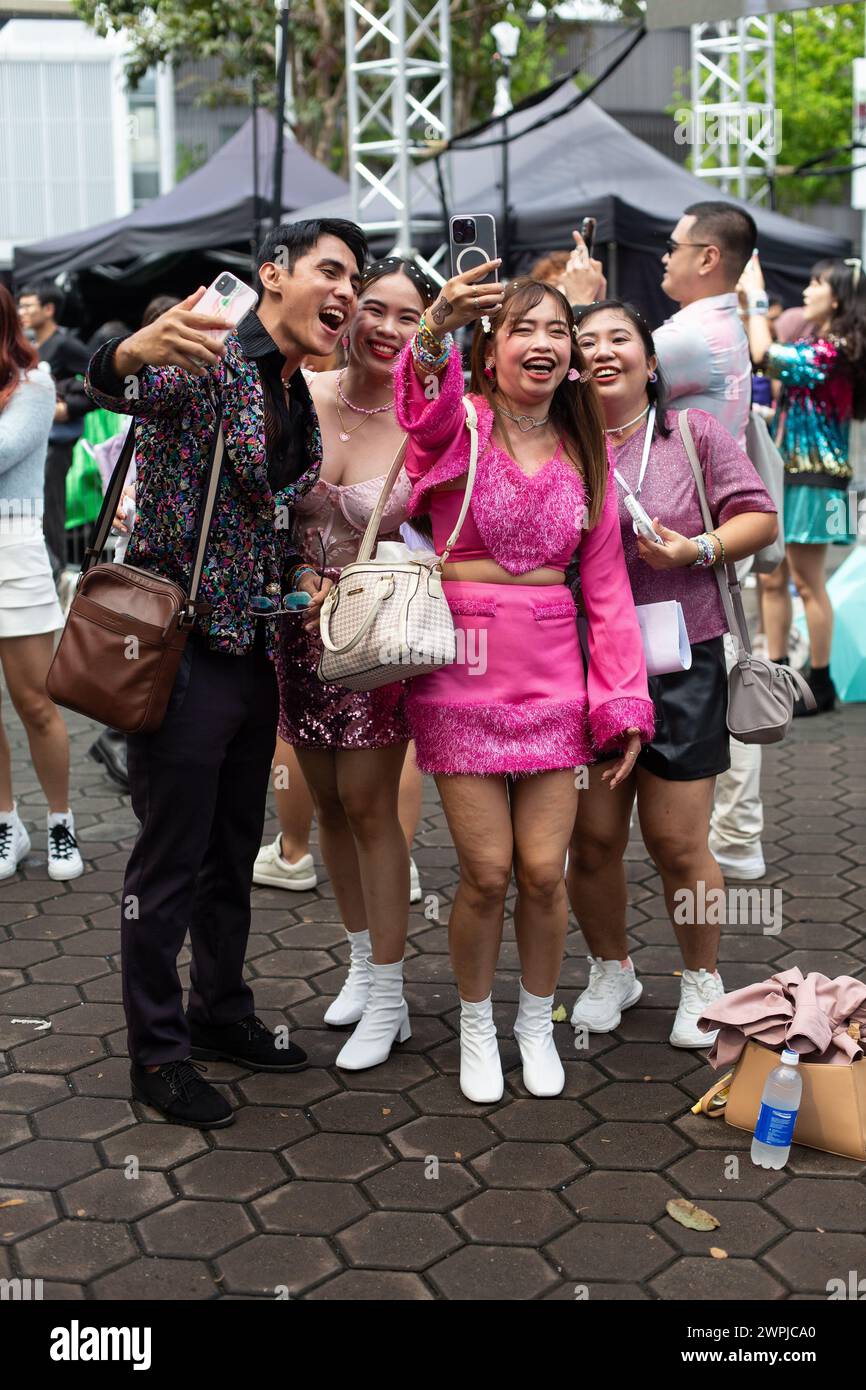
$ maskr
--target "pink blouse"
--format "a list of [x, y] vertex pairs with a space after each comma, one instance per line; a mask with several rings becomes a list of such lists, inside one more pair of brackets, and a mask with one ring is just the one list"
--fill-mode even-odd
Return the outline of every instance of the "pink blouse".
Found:
[[[468, 552], [478, 558], [489, 557], [515, 576], [546, 565], [564, 570], [578, 548], [589, 632], [589, 668], [587, 676], [590, 727], [597, 747], [606, 748], [619, 741], [626, 728], [638, 728], [644, 741], [652, 739], [655, 711], [648, 694], [644, 653], [622, 549], [615, 485], [611, 474], [600, 519], [594, 527], [586, 529], [587, 506], [583, 482], [573, 464], [558, 453], [531, 478], [492, 439], [493, 413], [483, 396], [471, 396], [478, 415], [479, 452], [476, 482], [464, 530]], [[409, 436], [405, 467], [414, 488], [407, 508], [410, 516], [430, 511], [438, 550], [449, 518], [453, 525], [462, 492], [433, 492], [438, 484], [464, 477], [468, 466], [470, 438], [462, 401], [464, 386], [460, 353], [455, 349], [431, 399], [416, 374], [409, 344], [395, 364], [395, 415]], [[458, 546], [450, 558], [469, 558]]]

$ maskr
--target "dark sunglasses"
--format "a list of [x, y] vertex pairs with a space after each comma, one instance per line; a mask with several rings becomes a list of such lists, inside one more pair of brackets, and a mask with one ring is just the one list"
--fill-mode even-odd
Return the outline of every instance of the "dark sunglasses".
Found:
[[[267, 619], [300, 614], [310, 605], [310, 595], [303, 591], [296, 591], [280, 596], [278, 586], [272, 584], [265, 593], [251, 598], [249, 604], [249, 611], [254, 617]], [[321, 531], [317, 531], [316, 534], [321, 552], [321, 567], [318, 572], [320, 587], [324, 577], [324, 572], [326, 565], [326, 553]]]
[[694, 242], [681, 243], [676, 241], [672, 238], [667, 238], [665, 243], [668, 254], [672, 254], [678, 249], [685, 247], [707, 248], [715, 243], [692, 243]]

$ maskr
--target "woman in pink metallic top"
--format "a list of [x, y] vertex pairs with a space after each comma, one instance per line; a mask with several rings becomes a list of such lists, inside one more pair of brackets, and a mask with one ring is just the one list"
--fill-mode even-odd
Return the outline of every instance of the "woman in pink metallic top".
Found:
[[[461, 1090], [476, 1103], [494, 1103], [504, 1090], [492, 1011], [492, 986], [502, 936], [505, 901], [513, 868], [519, 892], [514, 916], [522, 972], [516, 1028], [526, 1090], [537, 1096], [559, 1095], [565, 1082], [554, 1040], [551, 1010], [568, 925], [563, 861], [577, 802], [577, 769], [602, 749], [619, 749], [613, 783], [626, 774], [653, 726], [641, 641], [627, 578], [596, 390], [577, 381], [584, 368], [569, 303], [552, 287], [526, 278], [507, 285], [479, 283], [491, 263], [449, 280], [396, 367], [395, 411], [411, 438], [405, 468], [414, 485], [409, 514], [429, 513], [436, 550], [441, 553], [465, 491], [469, 450], [461, 360], [445, 332], [482, 317], [473, 341], [471, 395], [478, 414], [478, 466], [469, 515], [444, 570], [444, 588], [457, 631], [458, 663], [411, 681], [407, 705], [420, 768], [434, 774], [460, 863], [460, 881], [449, 919], [449, 943], [461, 1001]], [[584, 564], [590, 647], [589, 673], [585, 678], [566, 568], [578, 547]]]

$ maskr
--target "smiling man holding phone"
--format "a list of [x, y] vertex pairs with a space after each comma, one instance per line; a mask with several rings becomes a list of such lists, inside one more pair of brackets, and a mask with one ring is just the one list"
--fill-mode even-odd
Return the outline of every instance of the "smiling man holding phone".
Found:
[[[233, 327], [221, 315], [197, 313], [204, 287], [135, 334], [106, 343], [91, 360], [87, 387], [96, 403], [135, 416], [137, 519], [124, 562], [188, 586], [202, 500], [220, 427], [225, 447], [200, 586], [195, 626], [187, 643], [164, 721], [156, 732], [128, 737], [131, 799], [141, 826], [127, 866], [122, 909], [122, 965], [133, 1096], [175, 1122], [209, 1129], [233, 1122], [231, 1106], [190, 1060], [228, 1058], [252, 1070], [293, 1071], [306, 1066], [305, 1053], [261, 1024], [242, 974], [249, 930], [252, 869], [261, 840], [277, 716], [277, 687], [273, 667], [274, 619], [306, 593], [313, 613], [331, 586], [303, 564], [290, 543], [289, 512], [296, 497], [315, 485], [322, 457], [317, 416], [300, 368], [306, 354], [330, 354], [354, 315], [367, 244], [358, 226], [340, 219], [278, 226], [258, 252], [258, 304]], [[189, 929], [192, 949], [191, 985], [185, 1014], [176, 960]]]

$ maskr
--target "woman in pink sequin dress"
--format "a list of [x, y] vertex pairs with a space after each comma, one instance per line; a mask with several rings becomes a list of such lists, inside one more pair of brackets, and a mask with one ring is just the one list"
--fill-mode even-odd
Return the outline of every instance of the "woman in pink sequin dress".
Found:
[[[279, 736], [292, 746], [314, 799], [321, 849], [351, 946], [349, 973], [341, 991], [324, 1015], [331, 1026], [358, 1025], [337, 1057], [337, 1066], [357, 1071], [386, 1061], [396, 1032], [409, 1036], [408, 1015], [402, 996], [402, 973], [409, 904], [409, 852], [398, 814], [398, 791], [409, 738], [402, 681], [365, 693], [322, 684], [316, 674], [322, 647], [317, 629], [308, 631], [301, 612], [282, 619], [277, 668], [280, 692]], [[295, 544], [308, 563], [336, 581], [342, 568], [354, 560], [392, 461], [405, 437], [393, 414], [393, 364], [436, 291], [413, 263], [391, 258], [368, 268], [359, 296], [358, 310], [347, 336], [348, 364], [344, 371], [318, 373], [309, 381], [324, 440], [320, 481], [294, 508]], [[412, 487], [402, 469], [386, 506], [379, 531], [379, 541], [398, 541]], [[400, 1012], [399, 1028], [391, 1030], [390, 1015]]]

